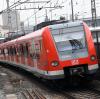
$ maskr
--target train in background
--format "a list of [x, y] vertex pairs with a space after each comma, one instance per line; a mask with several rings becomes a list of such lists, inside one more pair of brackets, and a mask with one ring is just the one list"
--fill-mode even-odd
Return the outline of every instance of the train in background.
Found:
[[100, 65], [100, 27], [99, 26], [97, 27], [90, 27], [90, 31], [92, 32], [92, 35], [94, 42], [97, 54], [98, 62]]
[[88, 27], [84, 22], [80, 21], [75, 21], [77, 22], [62, 22], [46, 26], [43, 27], [31, 33], [13, 40], [0, 44], [0, 62], [2, 62], [14, 65], [24, 69], [31, 72], [36, 76], [40, 77], [41, 78], [53, 80], [60, 79], [65, 79], [77, 76], [83, 78], [93, 78], [93, 76], [96, 72], [98, 69], [98, 65], [96, 53], [92, 37], [91, 33]]

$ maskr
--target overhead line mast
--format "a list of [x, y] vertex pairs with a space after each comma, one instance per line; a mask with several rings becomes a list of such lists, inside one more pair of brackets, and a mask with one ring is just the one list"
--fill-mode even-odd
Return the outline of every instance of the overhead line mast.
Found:
[[12, 29], [11, 18], [10, 9], [9, 4], [9, 0], [6, 0], [7, 4], [7, 9], [8, 19], [8, 23], [9, 31], [10, 33]]
[[97, 26], [96, 17], [96, 9], [95, 0], [91, 0], [91, 6], [92, 18], [92, 26], [95, 26], [93, 27]]
[[72, 21], [74, 21], [74, 16], [73, 5], [73, 0], [71, 0], [71, 5], [72, 17]]
[[[92, 26], [94, 27], [98, 26], [97, 25], [96, 12], [96, 7], [95, 0], [91, 0], [91, 6], [92, 18]], [[96, 30], [96, 36], [95, 34], [96, 38], [97, 48], [97, 56], [99, 59], [99, 53], [100, 55], [99, 48], [99, 43], [98, 32]]]

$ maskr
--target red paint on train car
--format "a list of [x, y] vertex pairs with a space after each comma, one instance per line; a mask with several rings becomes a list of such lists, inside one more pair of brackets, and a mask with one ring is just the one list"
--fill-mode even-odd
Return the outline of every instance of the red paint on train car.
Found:
[[[0, 57], [0, 61], [3, 61], [11, 64], [11, 63], [15, 64], [20, 65], [20, 67], [30, 71], [37, 75], [37, 76], [42, 77], [46, 79], [56, 79], [65, 78], [66, 75], [70, 75], [71, 76], [77, 74], [89, 74], [87, 75], [95, 74], [97, 69], [98, 69], [98, 63], [96, 57], [96, 53], [91, 33], [89, 30], [88, 26], [83, 22], [73, 22], [69, 23], [62, 23], [49, 26], [47, 26], [41, 29], [34, 32], [18, 38], [14, 40], [9, 41], [2, 44], [0, 44], [0, 53], [1, 51]], [[6, 48], [7, 52], [3, 52]]]

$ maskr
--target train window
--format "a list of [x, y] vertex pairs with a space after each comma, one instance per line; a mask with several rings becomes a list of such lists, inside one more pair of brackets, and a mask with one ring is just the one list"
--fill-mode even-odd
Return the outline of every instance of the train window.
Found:
[[16, 51], [17, 55], [23, 55], [23, 45], [21, 43], [19, 46], [18, 44], [17, 51], [17, 53]]
[[32, 41], [30, 48], [29, 46], [30, 51], [30, 55], [32, 58], [33, 59], [39, 59], [40, 57], [41, 46], [42, 48], [41, 44], [42, 46], [41, 41], [42, 40], [36, 40], [32, 39], [31, 43]]
[[22, 44], [20, 46], [20, 55], [24, 55], [24, 48]]
[[28, 46], [29, 50], [29, 52], [31, 55], [32, 57], [33, 52], [34, 54], [35, 48], [34, 40], [33, 38]]
[[24, 50], [24, 56], [27, 57], [28, 55], [28, 43], [27, 43], [23, 46]]
[[16, 54], [16, 47], [13, 48], [14, 54], [15, 56]]
[[4, 50], [5, 55], [6, 54], [8, 54], [8, 51], [6, 47]]
[[1, 55], [2, 53], [2, 48], [1, 50]]
[[35, 49], [36, 53], [40, 53], [41, 49], [41, 40], [40, 40], [36, 42], [35, 45]]
[[36, 59], [40, 59], [40, 53], [42, 48], [42, 44], [41, 40], [39, 40], [35, 42], [35, 57]]
[[17, 49], [17, 54], [20, 55], [20, 46], [18, 46]]
[[1, 48], [0, 50], [0, 55], [1, 53]]
[[[79, 26], [74, 27], [76, 26], [72, 27], [68, 28], [70, 29], [66, 28], [63, 28], [60, 34], [53, 34], [53, 37], [56, 45], [57, 51], [58, 49], [59, 57], [63, 60], [77, 58], [82, 57], [86, 57], [88, 54], [87, 46], [85, 36], [85, 34], [82, 26], [77, 27]], [[80, 53], [83, 52], [85, 53]]]
[[9, 55], [11, 55], [11, 52], [9, 47], [8, 50]]
[[8, 54], [11, 55], [16, 55], [16, 48], [11, 46], [9, 46], [11, 47], [6, 49]]
[[10, 49], [8, 48], [7, 47], [8, 51], [8, 55], [10, 55]]
[[29, 45], [27, 43], [26, 46], [26, 55], [28, 55], [29, 51], [28, 53], [29, 50], [28, 49]]
[[11, 45], [10, 48], [10, 55], [13, 55], [13, 49]]
[[72, 32], [70, 33], [77, 31], [75, 32], [79, 31], [83, 31], [83, 25], [78, 26], [68, 27], [61, 28], [60, 26], [60, 28], [52, 29], [51, 28], [52, 34], [53, 35], [55, 35], [60, 34], [58, 35], [68, 33]]
[[16, 55], [16, 50], [15, 46], [10, 48], [12, 49], [11, 55], [12, 53], [12, 55]]
[[2, 49], [1, 52], [2, 54], [6, 54], [4, 52], [4, 49]]
[[29, 47], [29, 53], [32, 59], [34, 59], [35, 52], [35, 48], [34, 39], [32, 39], [30, 44]]

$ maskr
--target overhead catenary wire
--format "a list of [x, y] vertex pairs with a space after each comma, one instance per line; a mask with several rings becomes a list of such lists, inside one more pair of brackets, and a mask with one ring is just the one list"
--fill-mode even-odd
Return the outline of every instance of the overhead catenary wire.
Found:
[[[45, 5], [49, 3], [50, 1], [51, 3], [51, 0], [49, 0], [49, 2], [45, 3], [40, 10], [39, 8], [38, 11], [37, 10], [36, 12], [27, 18], [30, 19], [32, 17], [45, 7]], [[28, 20], [26, 19], [25, 19], [24, 22]]]
[[[22, 4], [24, 3], [22, 3], [18, 4], [18, 2], [22, 1], [20, 0], [18, 0], [18, 1], [9, 6], [9, 8], [10, 10]], [[0, 11], [0, 15], [1, 14], [7, 11], [7, 9], [3, 9], [5, 10]], [[28, 0], [23, 1], [26, 2], [30, 0]]]
[[[68, 0], [63, 1], [59, 4], [59, 0], [57, 0], [57, 2], [55, 3], [54, 7], [50, 7], [55, 9], [51, 9], [51, 10], [55, 10], [57, 5], [58, 7], [63, 7], [63, 6], [61, 6], [63, 4], [68, 1]], [[42, 10], [43, 8], [47, 8], [44, 6], [49, 3], [53, 0], [51, 0], [44, 5], [43, 6], [41, 9], [38, 9], [38, 11], [36, 11], [37, 12], [28, 17], [28, 19], [32, 18], [34, 15], [37, 14], [40, 10]], [[27, 21], [27, 19], [24, 20], [25, 23]], [[45, 14], [43, 15], [43, 18]], [[59, 5], [58, 4], [59, 4]], [[59, 5], [60, 5], [60, 6]], [[55, 7], [55, 8], [54, 7]], [[49, 12], [50, 12], [50, 11]], [[38, 18], [38, 17], [37, 17]]]

